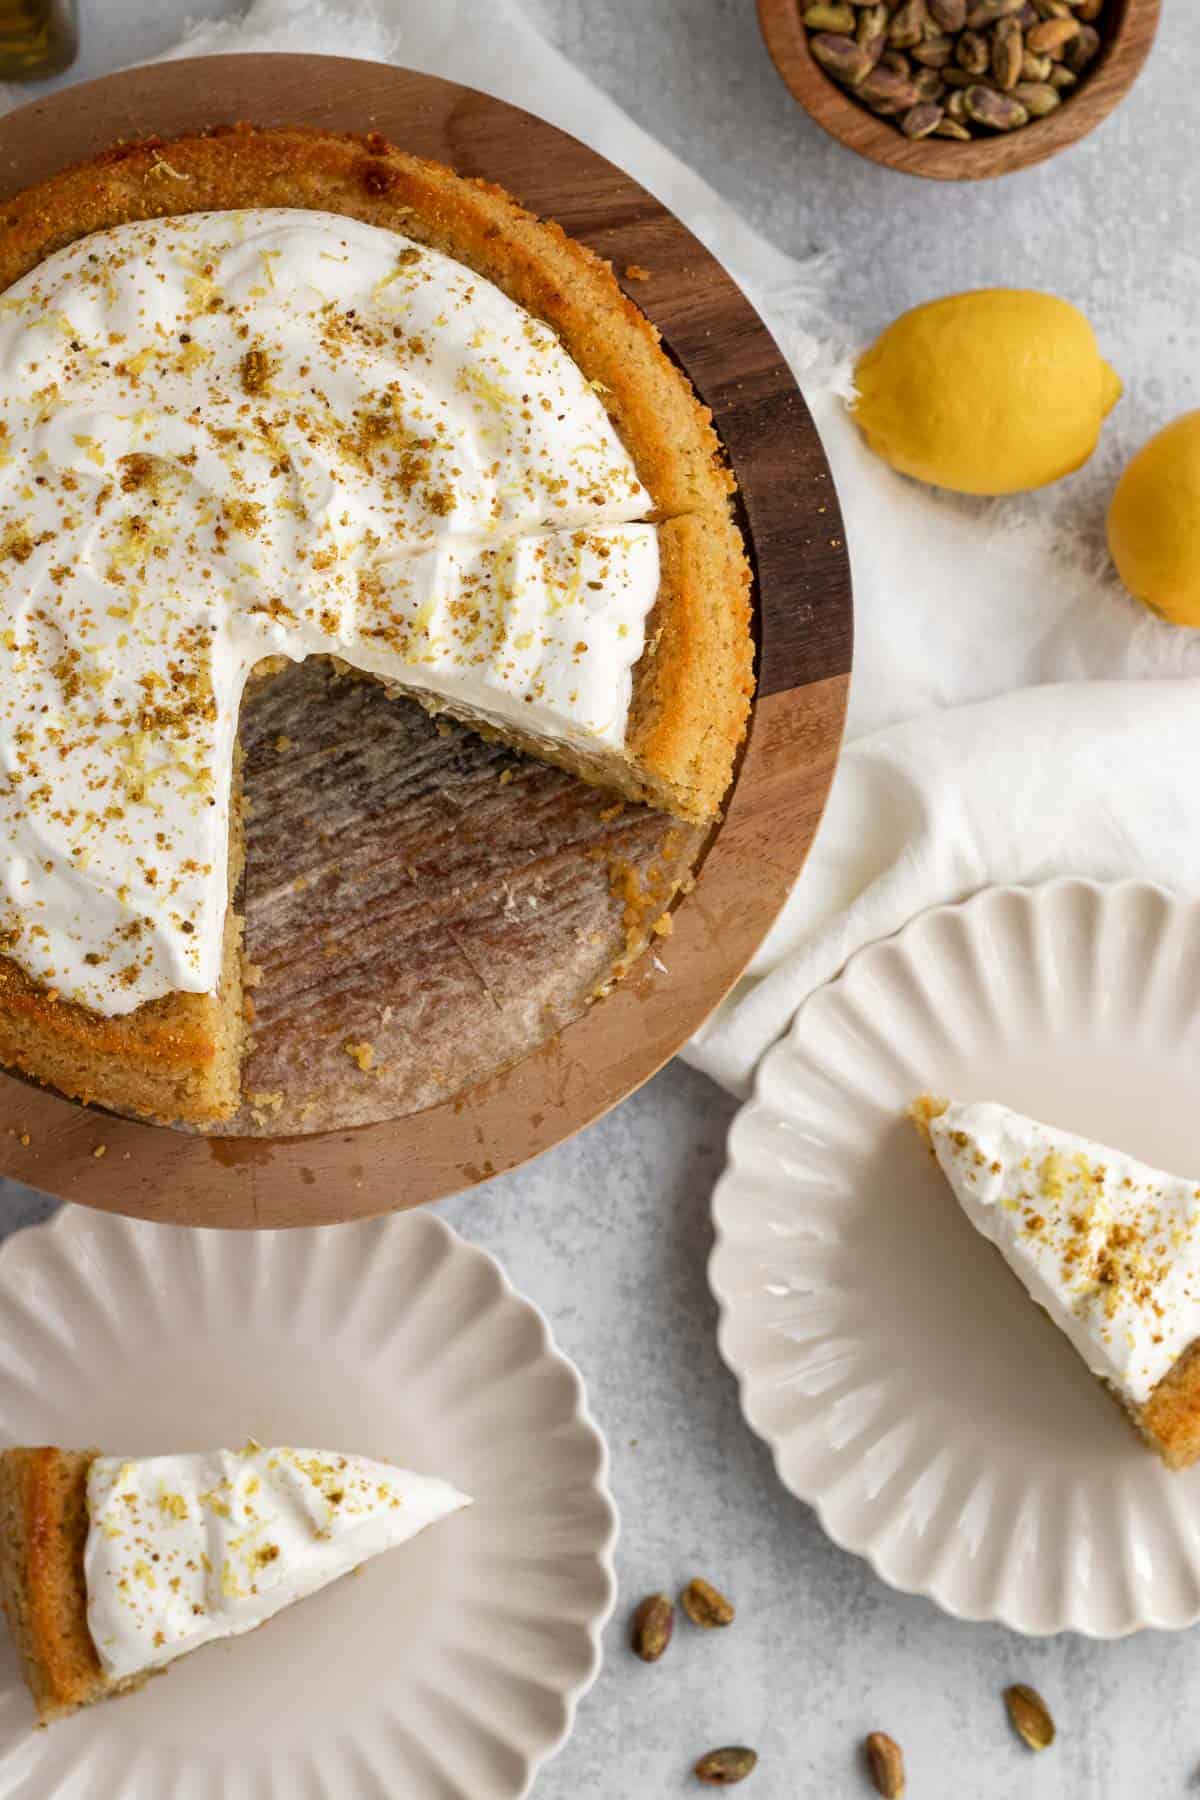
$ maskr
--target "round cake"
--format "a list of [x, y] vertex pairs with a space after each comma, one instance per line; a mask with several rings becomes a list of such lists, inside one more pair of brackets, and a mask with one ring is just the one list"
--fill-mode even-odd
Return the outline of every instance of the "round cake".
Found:
[[246, 682], [320, 656], [596, 784], [696, 824], [716, 817], [747, 717], [753, 670], [745, 557], [730, 511], [731, 483], [706, 413], [602, 261], [499, 191], [384, 144], [306, 131], [239, 132], [123, 147], [10, 201], [0, 251], [0, 868], [0, 1059], [72, 1095], [158, 1119], [201, 1123], [228, 1118], [238, 1105], [246, 1023], [235, 891], [242, 863], [236, 726]]

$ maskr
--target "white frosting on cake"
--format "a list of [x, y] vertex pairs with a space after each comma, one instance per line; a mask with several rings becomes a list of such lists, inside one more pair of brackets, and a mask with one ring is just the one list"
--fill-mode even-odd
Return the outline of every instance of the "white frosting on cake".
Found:
[[250, 1446], [239, 1454], [221, 1450], [132, 1460], [99, 1456], [88, 1475], [89, 1530], [85, 1552], [88, 1627], [106, 1674], [114, 1680], [154, 1669], [211, 1640], [241, 1634], [380, 1553], [396, 1546], [471, 1502], [446, 1483], [361, 1457], [321, 1451]]
[[932, 1143], [940, 1165], [972, 1224], [997, 1247], [1028, 1291], [1066, 1335], [1090, 1369], [1136, 1406], [1144, 1403], [1181, 1354], [1200, 1337], [1200, 1183], [1160, 1172], [1121, 1152], [990, 1103], [951, 1103], [946, 1113], [929, 1121]]
[[54, 255], [0, 298], [0, 946], [36, 979], [102, 1013], [118, 1015], [171, 990], [213, 991], [221, 964], [229, 803], [238, 706], [248, 672], [262, 657], [331, 653], [388, 681], [582, 750], [620, 747], [660, 565], [650, 500], [594, 391], [550, 330], [464, 266], [395, 234], [338, 215], [274, 209], [150, 220], [99, 232]]

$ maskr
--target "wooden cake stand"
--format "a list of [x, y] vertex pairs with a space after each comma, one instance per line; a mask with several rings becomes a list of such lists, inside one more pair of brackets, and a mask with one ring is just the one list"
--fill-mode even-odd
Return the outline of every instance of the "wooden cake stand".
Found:
[[[0, 188], [6, 196], [121, 139], [172, 135], [239, 120], [383, 134], [404, 148], [494, 181], [606, 257], [712, 411], [739, 483], [741, 522], [756, 574], [758, 689], [748, 738], [722, 824], [705, 836], [510, 753], [315, 660], [251, 691], [241, 715], [248, 805], [245, 912], [249, 960], [261, 970], [243, 1110], [230, 1126], [208, 1136], [147, 1125], [74, 1104], [12, 1076], [0, 1075], [0, 1171], [62, 1198], [165, 1222], [243, 1228], [328, 1224], [431, 1200], [509, 1168], [567, 1137], [632, 1092], [682, 1046], [741, 973], [792, 888], [814, 836], [838, 756], [853, 638], [849, 569], [833, 482], [809, 414], [777, 346], [732, 280], [678, 220], [620, 170], [544, 121], [475, 91], [390, 66], [302, 55], [246, 55], [164, 63], [58, 92], [0, 120]], [[692, 872], [697, 882], [625, 982], [592, 1003], [629, 940], [630, 920]]]

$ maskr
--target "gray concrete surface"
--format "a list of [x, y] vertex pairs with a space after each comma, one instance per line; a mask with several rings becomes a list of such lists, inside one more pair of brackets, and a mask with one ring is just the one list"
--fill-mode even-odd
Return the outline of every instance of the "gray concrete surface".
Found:
[[[537, 1784], [538, 1800], [613, 1800], [689, 1793], [689, 1762], [713, 1742], [749, 1741], [763, 1758], [745, 1793], [754, 1800], [846, 1800], [870, 1793], [855, 1752], [864, 1731], [882, 1724], [906, 1745], [912, 1800], [1161, 1800], [1200, 1788], [1200, 1719], [1191, 1710], [1200, 1682], [1200, 1634], [1147, 1634], [1107, 1646], [1069, 1637], [1030, 1643], [1000, 1628], [962, 1625], [881, 1585], [865, 1566], [826, 1542], [812, 1515], [779, 1487], [766, 1453], [741, 1422], [734, 1385], [715, 1353], [715, 1311], [706, 1287], [707, 1205], [734, 1105], [700, 1076], [676, 1064], [610, 1117], [528, 1169], [444, 1204], [444, 1217], [502, 1259], [515, 1283], [547, 1310], [563, 1347], [579, 1361], [613, 1452], [613, 1481], [623, 1518], [618, 1615], [609, 1632], [607, 1665], [568, 1746]], [[1196, 148], [1200, 10], [1197, 0], [1167, 0], [1159, 45], [1141, 90], [1103, 130], [1054, 165], [984, 187], [945, 188], [881, 172], [839, 150], [798, 115], [764, 55], [749, 0], [525, 0], [534, 18], [598, 82], [783, 248], [837, 253], [839, 310], [867, 336], [905, 305], [938, 292], [992, 281], [1047, 286], [1087, 304], [1101, 330], [1115, 320], [1145, 348], [1140, 405], [1163, 408], [1154, 384], [1152, 345], [1164, 319], [1193, 318], [1200, 293], [1200, 160]], [[681, 1633], [669, 1659], [648, 1670], [624, 1649], [627, 1610], [646, 1589], [674, 1585], [699, 1570], [726, 1586], [740, 1604], [736, 1627], [720, 1637]], [[91, 0], [78, 75], [98, 73], [170, 43], [184, 18], [237, 11], [215, 0]], [[1041, 1758], [1026, 1754], [1006, 1729], [999, 1694], [1011, 1679], [1033, 1680], [1048, 1696], [1060, 1723], [1060, 1742]], [[14, 1229], [48, 1212], [48, 1203], [8, 1184], [0, 1196], [0, 1230]]]

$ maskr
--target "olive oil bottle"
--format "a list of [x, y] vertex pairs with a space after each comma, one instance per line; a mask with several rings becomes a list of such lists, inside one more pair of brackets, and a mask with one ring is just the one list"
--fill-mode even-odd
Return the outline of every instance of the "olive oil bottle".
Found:
[[73, 62], [78, 50], [78, 26], [76, 0], [0, 0], [0, 80], [36, 80], [62, 72]]

